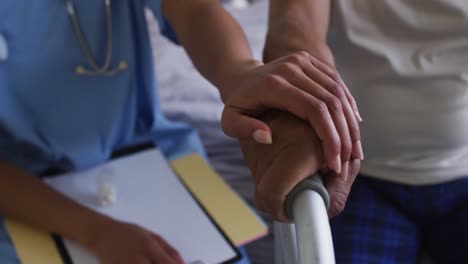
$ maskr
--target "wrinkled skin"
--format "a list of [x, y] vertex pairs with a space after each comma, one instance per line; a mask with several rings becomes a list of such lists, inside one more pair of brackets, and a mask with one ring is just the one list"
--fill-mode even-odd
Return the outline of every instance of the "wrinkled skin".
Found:
[[360, 160], [355, 160], [343, 165], [343, 172], [339, 175], [328, 171], [323, 158], [321, 142], [312, 128], [304, 121], [290, 114], [278, 111], [265, 114], [262, 118], [272, 129], [273, 141], [272, 145], [259, 144], [249, 139], [241, 141], [242, 151], [252, 173], [255, 184], [255, 205], [257, 209], [271, 215], [276, 221], [289, 222], [284, 212], [284, 203], [286, 195], [293, 189], [296, 184], [320, 170], [325, 177], [325, 186], [330, 193], [331, 205], [328, 212], [330, 217], [338, 215], [344, 208], [351, 187], [360, 168]]

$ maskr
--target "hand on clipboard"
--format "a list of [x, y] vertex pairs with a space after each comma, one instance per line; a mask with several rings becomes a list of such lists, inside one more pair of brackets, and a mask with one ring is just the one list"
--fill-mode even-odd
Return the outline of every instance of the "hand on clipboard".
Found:
[[185, 264], [178, 251], [160, 236], [142, 227], [135, 224], [131, 224], [118, 221], [113, 221], [103, 225], [101, 230], [96, 234], [95, 241], [90, 245], [92, 250], [97, 256], [102, 264], [113, 263], [111, 264], [144, 263], [156, 263], [179, 264]]
[[[110, 263], [186, 263], [203, 263], [207, 264], [230, 263], [240, 259], [241, 255], [234, 245], [174, 173], [168, 163], [158, 149], [150, 148], [127, 153], [97, 167], [84, 171], [63, 174], [55, 177], [44, 178], [45, 182], [73, 200], [114, 220], [99, 225], [91, 242], [85, 247], [74, 242], [54, 236], [55, 242], [62, 259], [52, 263], [48, 258], [45, 263], [85, 264]], [[22, 264], [37, 263], [37, 258], [30, 255], [41, 250], [45, 245], [30, 244], [34, 236], [49, 236], [49, 240], [53, 241], [47, 233], [35, 233], [27, 228], [13, 223], [9, 231], [16, 248]], [[112, 169], [112, 183], [118, 191], [118, 199], [114, 204], [103, 206], [97, 202], [96, 179], [102, 170]], [[40, 250], [26, 251], [21, 248], [35, 248]]]

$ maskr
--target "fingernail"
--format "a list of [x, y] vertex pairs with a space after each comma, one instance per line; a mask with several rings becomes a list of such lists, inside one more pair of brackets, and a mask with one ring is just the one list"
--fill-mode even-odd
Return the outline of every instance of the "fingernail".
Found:
[[364, 160], [364, 156], [363, 151], [361, 140], [357, 140], [359, 141], [356, 141], [356, 154], [358, 159], [363, 160]]
[[336, 172], [338, 174], [342, 173], [341, 172], [341, 159], [340, 155], [337, 155], [330, 165], [330, 168]]
[[361, 116], [360, 115], [359, 111], [357, 110], [353, 111], [355, 112], [356, 116], [357, 117], [359, 122], [363, 122], [363, 120]]
[[254, 140], [258, 143], [265, 144], [272, 144], [272, 139], [271, 134], [263, 130], [257, 129], [259, 130], [254, 131], [253, 135], [252, 135]]
[[348, 173], [349, 169], [349, 162], [345, 162], [343, 165], [343, 175], [344, 181], [347, 181], [348, 179], [348, 175], [349, 177]]

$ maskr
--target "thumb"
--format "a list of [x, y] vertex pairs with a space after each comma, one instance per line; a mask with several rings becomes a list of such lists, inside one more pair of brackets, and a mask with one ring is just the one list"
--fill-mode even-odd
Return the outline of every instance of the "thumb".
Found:
[[265, 144], [272, 144], [272, 137], [271, 130], [267, 124], [253, 117], [251, 117], [245, 114], [239, 109], [234, 108], [229, 106], [226, 106], [223, 112], [221, 121], [223, 130], [226, 135], [239, 139], [247, 139], [251, 138], [258, 143]]

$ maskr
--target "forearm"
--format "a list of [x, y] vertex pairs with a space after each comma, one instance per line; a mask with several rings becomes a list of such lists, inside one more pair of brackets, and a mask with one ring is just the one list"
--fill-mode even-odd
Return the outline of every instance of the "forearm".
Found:
[[243, 32], [239, 25], [224, 9], [218, 0], [183, 0], [179, 1], [171, 0], [163, 1], [163, 11], [173, 27], [181, 43], [184, 47], [196, 67], [202, 75], [219, 88], [222, 98], [226, 98], [231, 91], [221, 89], [228, 89], [229, 85], [224, 85], [234, 78], [238, 78], [241, 73], [262, 64], [254, 60], [249, 45]]
[[329, 51], [326, 43], [330, 16], [330, 0], [270, 0], [269, 23], [265, 55], [269, 61], [292, 52], [301, 51], [306, 51], [330, 65], [334, 65], [333, 57]]
[[99, 224], [110, 220], [74, 202], [51, 188], [37, 178], [23, 170], [9, 164], [0, 161], [0, 215], [23, 222], [50, 232], [55, 233], [76, 241], [86, 246], [90, 246], [90, 234], [95, 233]]

